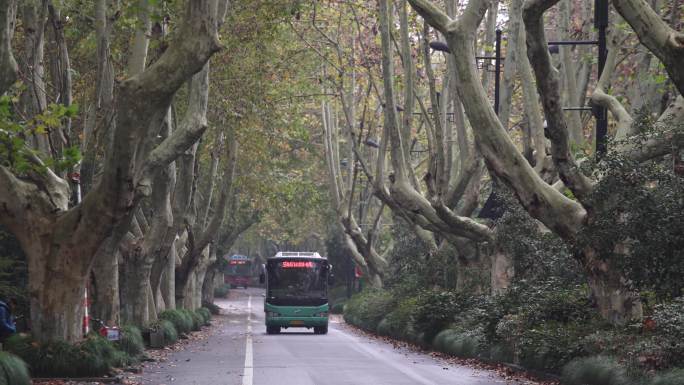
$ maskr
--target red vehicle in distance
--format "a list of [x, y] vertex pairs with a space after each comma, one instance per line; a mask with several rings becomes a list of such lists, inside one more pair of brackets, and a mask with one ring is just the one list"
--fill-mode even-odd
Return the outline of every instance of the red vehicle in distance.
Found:
[[227, 255], [223, 257], [226, 261], [224, 268], [224, 283], [230, 285], [231, 288], [243, 287], [247, 289], [252, 282], [253, 273], [253, 258], [242, 255], [233, 255], [229, 256]]

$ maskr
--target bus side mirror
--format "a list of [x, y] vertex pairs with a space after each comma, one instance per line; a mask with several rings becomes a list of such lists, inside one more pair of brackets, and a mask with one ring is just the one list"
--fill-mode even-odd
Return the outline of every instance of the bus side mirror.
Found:
[[260, 284], [264, 284], [265, 282], [265, 274], [263, 273], [262, 272], [259, 276], [259, 282]]

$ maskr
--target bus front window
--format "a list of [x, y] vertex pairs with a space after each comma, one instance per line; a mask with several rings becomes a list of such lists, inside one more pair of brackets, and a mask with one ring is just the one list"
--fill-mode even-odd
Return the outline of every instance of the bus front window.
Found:
[[327, 301], [327, 267], [319, 262], [313, 261], [291, 260], [293, 261], [279, 261], [268, 265], [268, 297], [272, 300], [285, 304], [308, 303], [312, 305], [322, 300]]

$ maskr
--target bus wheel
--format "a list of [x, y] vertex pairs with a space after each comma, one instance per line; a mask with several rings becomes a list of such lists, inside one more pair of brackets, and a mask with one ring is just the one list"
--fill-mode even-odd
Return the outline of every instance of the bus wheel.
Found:
[[278, 326], [267, 326], [266, 328], [267, 334], [279, 334], [281, 328]]
[[328, 330], [328, 326], [326, 325], [327, 326], [314, 327], [314, 334], [327, 334]]

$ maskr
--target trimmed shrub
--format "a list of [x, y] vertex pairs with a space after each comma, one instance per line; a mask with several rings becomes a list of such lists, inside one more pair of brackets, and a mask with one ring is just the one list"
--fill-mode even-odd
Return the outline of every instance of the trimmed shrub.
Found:
[[219, 315], [220, 313], [221, 308], [217, 305], [216, 304], [204, 301], [202, 304], [203, 307], [209, 309], [210, 313], [213, 315]]
[[188, 312], [192, 318], [193, 320], [193, 331], [197, 331], [201, 330], [201, 327], [205, 324], [205, 320], [204, 316], [196, 311], [194, 311], [188, 310]]
[[196, 331], [200, 330], [202, 325], [204, 321], [202, 317], [195, 312], [191, 310], [187, 309], [178, 309], [178, 311], [182, 313], [186, 318], [190, 320], [190, 330], [187, 331]]
[[16, 335], [6, 340], [4, 346], [7, 350], [17, 355], [27, 363], [32, 375], [44, 377], [71, 377], [100, 376], [108, 373], [113, 367], [124, 365], [129, 361], [125, 353], [115, 348], [114, 344], [98, 335], [91, 335], [81, 344], [73, 345], [63, 341], [54, 341], [43, 344], [33, 341], [30, 337]]
[[188, 333], [193, 330], [194, 322], [192, 316], [187, 313], [184, 309], [171, 309], [163, 311], [159, 314], [158, 318], [162, 320], [167, 320], [171, 322], [179, 334]]
[[178, 340], [178, 333], [174, 325], [171, 321], [167, 320], [159, 320], [159, 326], [164, 336], [165, 343], [169, 344], [174, 343]]
[[650, 383], [650, 385], [684, 385], [684, 369], [676, 369], [669, 372], [656, 376]]
[[31, 385], [31, 381], [26, 363], [21, 358], [9, 353], [0, 351], [0, 385]]
[[439, 333], [435, 336], [433, 345], [436, 350], [459, 357], [470, 358], [478, 356], [480, 348], [480, 338], [475, 334], [467, 333], [452, 329], [446, 329]]
[[114, 367], [120, 367], [132, 362], [126, 353], [117, 349], [114, 344], [98, 334], [91, 334], [80, 346], [84, 354], [85, 359], [82, 364], [82, 370], [79, 372], [87, 376], [99, 376], [108, 373]]
[[144, 352], [145, 346], [143, 338], [140, 329], [135, 326], [123, 326], [121, 329], [121, 339], [115, 343], [119, 350], [120, 350], [127, 354], [130, 358], [134, 360], [141, 356]]
[[562, 383], [565, 385], [627, 385], [628, 381], [623, 367], [619, 365], [615, 359], [603, 356], [596, 356], [577, 359], [565, 366], [562, 372]]
[[201, 316], [202, 316], [203, 321], [203, 325], [209, 325], [212, 317], [212, 313], [209, 309], [205, 307], [200, 308], [195, 311]]

